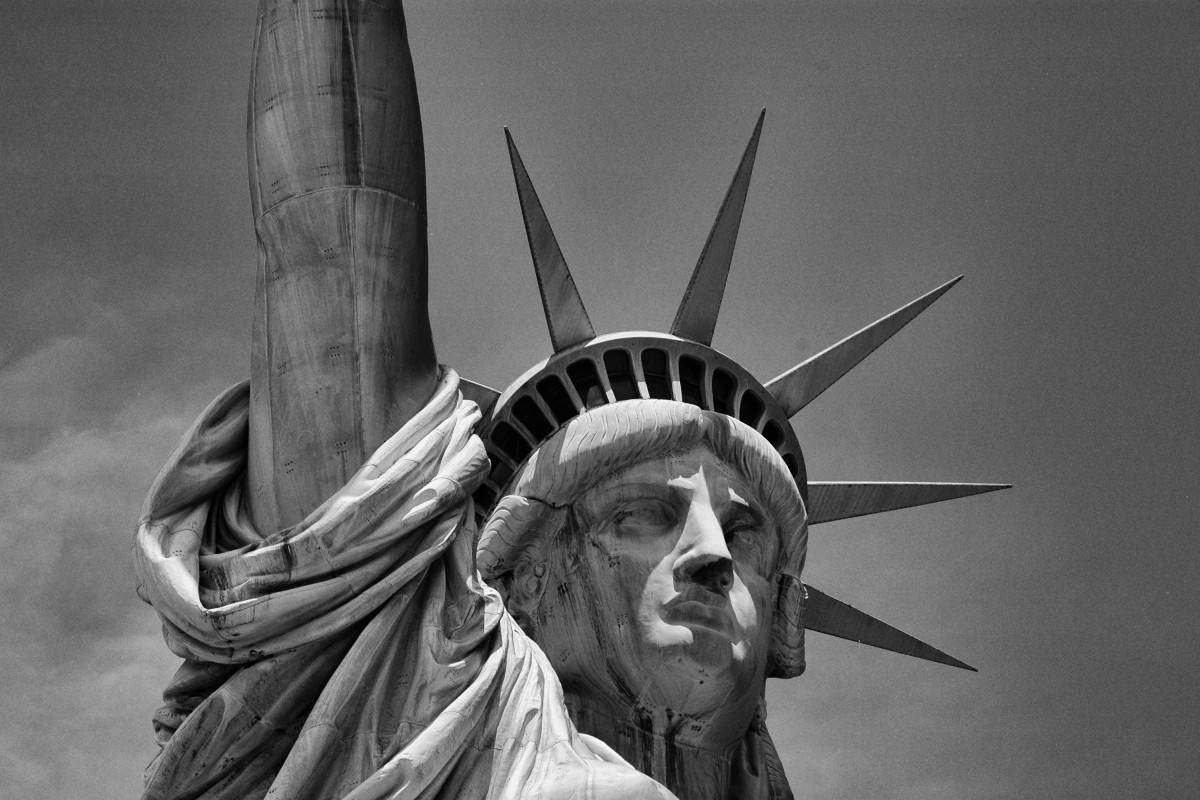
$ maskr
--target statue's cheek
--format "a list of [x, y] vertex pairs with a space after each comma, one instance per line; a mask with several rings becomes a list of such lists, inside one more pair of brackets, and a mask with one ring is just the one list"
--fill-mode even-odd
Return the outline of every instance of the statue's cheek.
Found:
[[768, 627], [771, 599], [768, 585], [762, 580], [755, 580], [749, 585], [739, 576], [735, 574], [734, 583], [729, 595], [731, 607], [736, 621], [743, 634], [743, 640], [757, 640], [762, 630]]
[[643, 613], [649, 617], [658, 617], [664, 604], [670, 600], [677, 594], [671, 569], [672, 561], [668, 556], [656, 563], [644, 563], [627, 570], [622, 577], [629, 595], [639, 597], [639, 605]]

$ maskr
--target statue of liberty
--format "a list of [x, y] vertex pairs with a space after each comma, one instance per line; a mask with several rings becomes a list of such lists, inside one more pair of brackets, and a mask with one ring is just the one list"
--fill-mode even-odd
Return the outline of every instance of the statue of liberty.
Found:
[[147, 770], [145, 798], [735, 798], [787, 799], [793, 795], [767, 728], [763, 694], [766, 677], [794, 677], [804, 671], [804, 631], [815, 630], [959, 667], [967, 665], [801, 582], [809, 525], [978, 493], [994, 484], [811, 483], [789, 418], [949, 289], [953, 280], [764, 384], [710, 345], [762, 125], [761, 115], [668, 333], [596, 334], [512, 138], [509, 150], [554, 354], [498, 393], [438, 364], [428, 321], [424, 156], [416, 89], [400, 0], [260, 0], [249, 104], [250, 190], [259, 246], [250, 379], [215, 398], [183, 439], [149, 492], [134, 546], [140, 594], [160, 614], [167, 646], [183, 660], [153, 721], [162, 750]]

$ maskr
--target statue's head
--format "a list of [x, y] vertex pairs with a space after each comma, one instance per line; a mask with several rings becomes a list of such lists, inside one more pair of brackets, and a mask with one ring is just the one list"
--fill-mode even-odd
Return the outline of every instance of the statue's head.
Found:
[[804, 503], [792, 473], [776, 449], [754, 429], [731, 416], [671, 400], [635, 399], [597, 407], [565, 424], [524, 462], [485, 525], [479, 548], [479, 569], [505, 593], [507, 607], [546, 653], [568, 690], [618, 705], [663, 708], [725, 727], [736, 717], [749, 724], [767, 675], [791, 676], [803, 669], [800, 574], [806, 546]]
[[481, 574], [504, 592], [507, 607], [548, 656], [568, 691], [590, 692], [595, 700], [700, 716], [735, 707], [748, 726], [768, 675], [789, 677], [803, 671], [804, 589], [799, 578], [806, 547], [804, 461], [786, 409], [754, 376], [710, 345], [762, 124], [761, 116], [669, 334], [634, 332], [597, 337], [511, 137], [510, 152], [554, 352], [501, 393], [479, 398], [488, 412], [480, 431], [492, 460], [491, 473], [474, 494], [484, 524], [477, 557]]
[[808, 525], [986, 491], [1000, 486], [956, 484], [817, 484], [811, 501], [803, 456], [789, 419], [950, 288], [952, 280], [764, 384], [711, 345], [762, 124], [761, 115], [667, 334], [642, 332], [596, 335], [549, 223], [510, 137], [509, 149], [554, 353], [500, 393], [469, 382], [463, 390], [486, 411], [480, 431], [493, 464], [474, 495], [483, 526], [477, 559], [481, 574], [504, 592], [509, 610], [547, 653], [568, 692], [591, 693], [593, 701], [685, 715], [697, 725], [719, 724], [767, 743], [765, 728], [753, 722], [766, 677], [792, 677], [803, 672], [805, 627], [963, 668], [968, 665], [800, 582]]

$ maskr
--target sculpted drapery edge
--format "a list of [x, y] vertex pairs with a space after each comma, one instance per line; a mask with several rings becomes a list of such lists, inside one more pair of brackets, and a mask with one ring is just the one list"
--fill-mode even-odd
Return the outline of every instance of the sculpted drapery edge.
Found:
[[156, 719], [163, 750], [148, 771], [146, 797], [281, 798], [538, 797], [589, 784], [649, 798], [671, 796], [597, 740], [577, 733], [566, 716], [558, 682], [541, 652], [516, 628], [496, 593], [480, 581], [474, 567], [475, 534], [469, 495], [487, 467], [482, 445], [472, 432], [479, 411], [459, 396], [457, 375], [446, 368], [431, 403], [379, 448], [349, 482], [295, 528], [261, 537], [239, 511], [248, 416], [246, 385], [234, 386], [210, 404], [163, 469], [146, 503], [134, 548], [140, 594], [162, 616], [167, 644], [186, 661], [166, 693], [167, 706]]

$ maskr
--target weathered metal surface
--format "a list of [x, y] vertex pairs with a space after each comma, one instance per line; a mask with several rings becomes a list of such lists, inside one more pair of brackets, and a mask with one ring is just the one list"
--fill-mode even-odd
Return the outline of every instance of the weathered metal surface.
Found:
[[595, 332], [554, 233], [509, 131], [505, 129], [506, 140], [530, 249], [553, 349], [556, 353], [594, 337]]
[[265, 2], [260, 6], [249, 107], [250, 188], [260, 251], [254, 318], [251, 373], [252, 398], [248, 501], [257, 528], [270, 531], [296, 524], [344, 483], [373, 450], [423, 405], [433, 389], [436, 365], [427, 312], [427, 255], [423, 150], [417, 98], [401, 3], [397, 2], [300, 2]]
[[754, 130], [704, 246], [670, 330], [671, 334], [707, 345], [711, 344], [726, 285], [765, 115], [764, 109], [759, 116]]
[[912, 320], [960, 280], [959, 276], [826, 349], [766, 383], [766, 387], [791, 416], [803, 408]]
[[1012, 487], [1007, 484], [913, 482], [809, 482], [808, 524], [812, 525], [961, 498]]
[[975, 668], [912, 636], [806, 584], [805, 588], [807, 596], [805, 605], [804, 622], [806, 629], [891, 651], [976, 672]]

